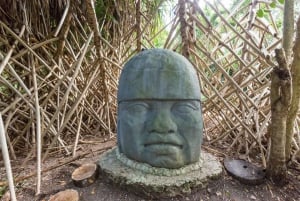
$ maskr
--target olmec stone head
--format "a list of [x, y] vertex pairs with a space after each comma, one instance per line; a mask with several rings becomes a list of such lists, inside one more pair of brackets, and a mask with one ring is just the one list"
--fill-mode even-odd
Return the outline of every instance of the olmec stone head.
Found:
[[160, 49], [150, 49], [142, 52], [130, 59], [125, 65], [120, 77], [118, 93], [118, 147], [120, 152], [124, 154], [129, 158], [136, 161], [149, 164], [155, 167], [170, 168], [179, 168], [198, 161], [200, 156], [200, 148], [202, 140], [202, 132], [203, 126], [200, 99], [200, 90], [199, 81], [194, 68], [188, 60], [179, 54], [168, 50]]

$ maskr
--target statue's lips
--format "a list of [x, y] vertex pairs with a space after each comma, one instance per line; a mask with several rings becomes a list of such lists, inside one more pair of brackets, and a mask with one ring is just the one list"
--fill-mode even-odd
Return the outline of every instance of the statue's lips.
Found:
[[177, 138], [171, 137], [166, 137], [156, 136], [154, 137], [149, 137], [144, 144], [145, 147], [156, 146], [173, 146], [177, 147], [181, 149], [183, 148], [183, 146], [180, 140], [176, 137]]
[[167, 142], [169, 143], [165, 142], [158, 142], [154, 143], [150, 143], [144, 144], [145, 147], [156, 146], [156, 145], [167, 146], [174, 146], [180, 148], [181, 150], [183, 146], [178, 144], [171, 143]]

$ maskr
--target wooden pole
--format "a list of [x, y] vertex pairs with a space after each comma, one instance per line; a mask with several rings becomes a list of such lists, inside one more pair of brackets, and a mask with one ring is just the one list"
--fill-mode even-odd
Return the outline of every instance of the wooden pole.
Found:
[[35, 109], [36, 121], [36, 136], [37, 154], [37, 178], [36, 195], [39, 195], [40, 193], [41, 181], [41, 151], [42, 147], [41, 132], [41, 122], [40, 107], [39, 103], [37, 77], [35, 66], [32, 62], [33, 83], [34, 85], [34, 96], [36, 111]]
[[1, 112], [0, 115], [0, 143], [1, 147], [6, 170], [8, 182], [9, 184], [9, 188], [11, 196], [11, 201], [16, 201], [16, 196], [14, 186], [13, 177], [11, 167], [8, 150], [6, 142], [5, 130], [4, 129], [4, 124], [3, 122]]

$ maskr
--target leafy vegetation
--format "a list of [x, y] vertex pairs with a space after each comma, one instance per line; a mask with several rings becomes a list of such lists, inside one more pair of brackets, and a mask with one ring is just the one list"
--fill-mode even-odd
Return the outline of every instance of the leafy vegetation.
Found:
[[7, 187], [3, 186], [2, 188], [0, 185], [0, 200], [6, 191], [7, 189]]

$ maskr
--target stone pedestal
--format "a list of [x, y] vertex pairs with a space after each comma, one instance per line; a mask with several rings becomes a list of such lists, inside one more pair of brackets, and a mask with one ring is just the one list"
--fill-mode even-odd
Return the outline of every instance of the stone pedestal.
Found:
[[102, 178], [106, 179], [111, 182], [134, 193], [143, 195], [150, 198], [158, 198], [173, 197], [179, 195], [191, 193], [193, 189], [205, 187], [210, 180], [219, 178], [222, 172], [222, 165], [214, 156], [208, 153], [201, 151], [201, 157], [199, 163], [192, 164], [178, 169], [155, 168], [147, 164], [135, 162], [129, 159], [124, 155], [119, 153], [117, 147], [102, 154], [98, 163], [100, 168], [99, 168]]

